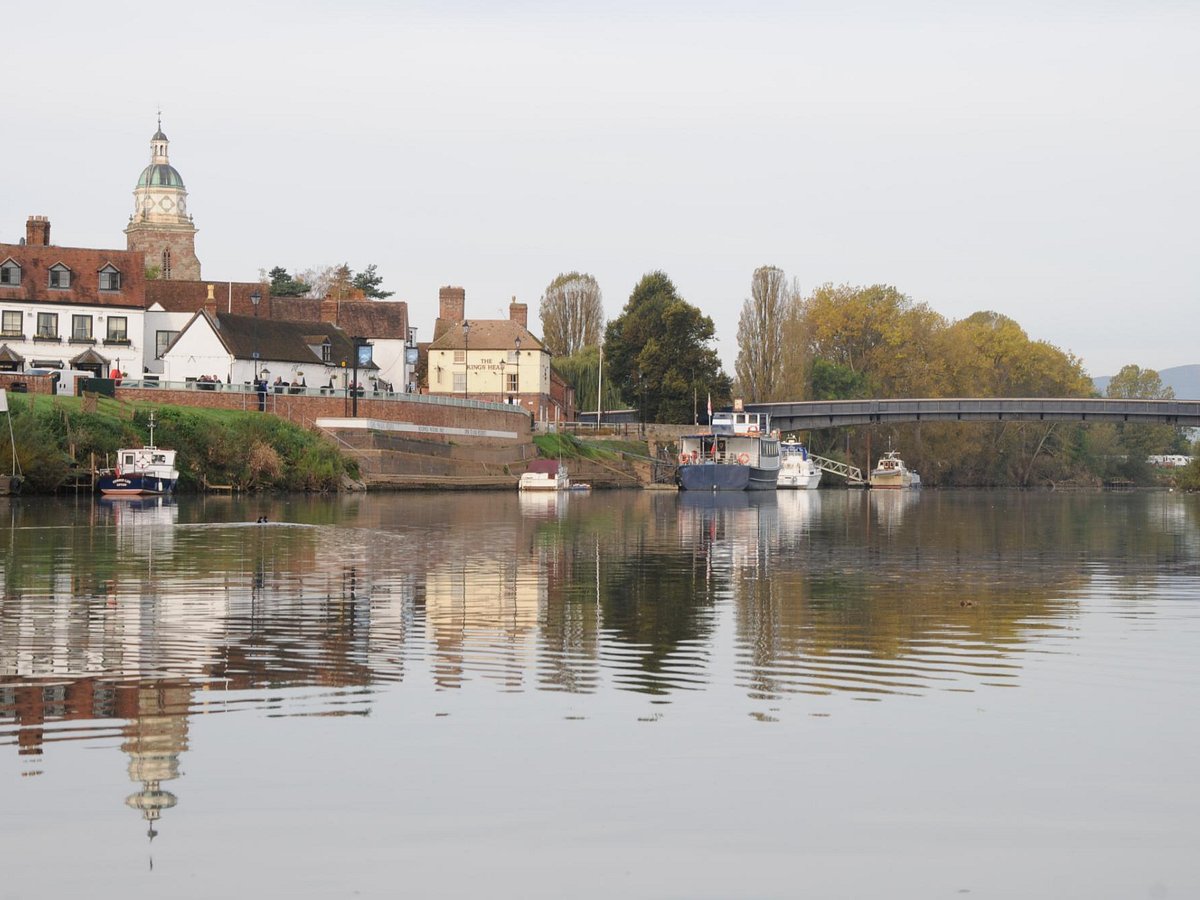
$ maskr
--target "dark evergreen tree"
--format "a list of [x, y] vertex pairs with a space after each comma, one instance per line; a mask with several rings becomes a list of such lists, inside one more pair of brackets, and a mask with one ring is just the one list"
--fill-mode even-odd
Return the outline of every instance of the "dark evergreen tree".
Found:
[[634, 289], [621, 315], [607, 326], [605, 340], [605, 377], [616, 384], [627, 402], [639, 408], [643, 420], [664, 423], [684, 423], [692, 421], [696, 408], [703, 410], [710, 395], [714, 406], [727, 405], [730, 400], [732, 381], [723, 371], [716, 351], [711, 345], [715, 332], [712, 319], [681, 298], [668, 276], [659, 270], [645, 275]]

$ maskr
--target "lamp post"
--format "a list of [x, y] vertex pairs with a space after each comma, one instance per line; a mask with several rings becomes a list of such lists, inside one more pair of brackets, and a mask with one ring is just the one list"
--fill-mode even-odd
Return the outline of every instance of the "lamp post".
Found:
[[358, 373], [360, 350], [364, 340], [362, 337], [352, 336], [353, 348], [353, 374], [351, 386], [352, 401], [351, 404], [351, 413], [352, 417], [357, 417], [358, 393], [359, 393], [358, 382]]
[[257, 328], [258, 309], [261, 299], [261, 294], [258, 288], [255, 288], [250, 296], [254, 311], [254, 350], [252, 354], [254, 373], [254, 377], [256, 381], [260, 379], [259, 364], [260, 354], [258, 349]]
[[464, 350], [464, 399], [469, 398], [469, 339], [470, 325], [468, 321], [463, 321]]
[[[516, 365], [517, 366], [516, 375], [516, 389], [513, 393], [519, 394], [520, 382], [520, 356], [521, 338], [518, 334], [514, 340]], [[514, 400], [510, 395], [510, 403]], [[507, 391], [508, 386], [507, 384], [504, 386]], [[519, 406], [519, 398], [517, 403]]]

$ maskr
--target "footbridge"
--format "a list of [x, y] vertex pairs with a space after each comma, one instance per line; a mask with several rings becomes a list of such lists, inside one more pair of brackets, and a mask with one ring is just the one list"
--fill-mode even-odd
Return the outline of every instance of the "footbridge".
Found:
[[853, 425], [935, 421], [1035, 421], [1128, 422], [1200, 427], [1200, 400], [1137, 400], [1058, 398], [944, 398], [940, 399], [905, 399], [784, 402], [745, 404], [746, 411], [769, 413], [772, 427], [787, 432]]

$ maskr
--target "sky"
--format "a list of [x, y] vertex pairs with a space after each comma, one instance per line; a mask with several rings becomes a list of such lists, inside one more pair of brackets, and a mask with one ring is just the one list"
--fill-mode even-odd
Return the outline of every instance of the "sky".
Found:
[[346, 262], [357, 272], [372, 263], [409, 310], [420, 340], [430, 340], [440, 285], [465, 287], [468, 318], [505, 318], [511, 297], [528, 304], [534, 332], [541, 292], [560, 271], [588, 271], [600, 281], [607, 318], [616, 318], [645, 272], [666, 271], [684, 298], [713, 318], [726, 371], [733, 373], [738, 316], [756, 266], [777, 265], [807, 293], [820, 284], [889, 284], [953, 320], [987, 308], [1012, 317], [1032, 336], [1079, 356], [1091, 376], [1110, 375], [1127, 363], [1158, 369], [1200, 362], [1200, 225], [1200, 4], [1193, 2], [842, 0], [815, 2], [380, 2], [369, 0], [180, 4], [48, 2], [6, 9], [6, 34], [44, 37], [7, 41], [0, 64], [6, 83], [0, 242], [17, 242], [29, 214], [50, 216], [54, 244], [120, 248], [158, 113], [186, 187], [204, 279], [246, 281], [277, 265], [296, 271]]

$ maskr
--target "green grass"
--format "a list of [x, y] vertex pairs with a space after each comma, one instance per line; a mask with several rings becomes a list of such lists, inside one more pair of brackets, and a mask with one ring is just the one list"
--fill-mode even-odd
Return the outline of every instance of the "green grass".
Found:
[[[342, 457], [336, 447], [322, 437], [278, 417], [255, 412], [125, 402], [99, 397], [94, 412], [84, 412], [82, 398], [9, 394], [9, 403], [18, 458], [31, 493], [50, 493], [65, 485], [75, 467], [89, 468], [93, 459], [100, 468], [113, 459], [118, 448], [148, 444], [150, 411], [155, 412], [155, 444], [177, 450], [181, 492], [198, 489], [205, 483], [231, 485], [238, 490], [336, 491], [344, 474], [356, 474], [353, 465]], [[9, 438], [6, 429], [0, 437], [0, 460], [10, 458]]]

